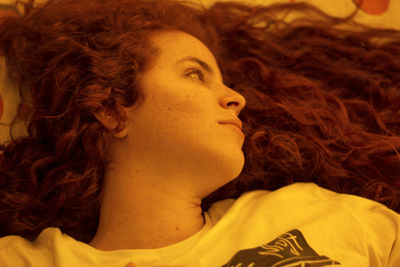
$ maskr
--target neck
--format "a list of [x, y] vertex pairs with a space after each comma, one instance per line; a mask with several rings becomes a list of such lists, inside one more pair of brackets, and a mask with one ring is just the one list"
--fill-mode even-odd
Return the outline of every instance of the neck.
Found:
[[[173, 190], [166, 187], [160, 187], [158, 191], [154, 185], [146, 185], [135, 182], [135, 186], [126, 185], [121, 186], [113, 176], [113, 183], [108, 184], [103, 192], [102, 203], [99, 223], [96, 235], [89, 244], [98, 249], [107, 251], [125, 249], [156, 249], [174, 244], [184, 240], [196, 234], [204, 225], [204, 218], [202, 212], [200, 198], [190, 197], [188, 193], [183, 190]], [[175, 192], [183, 192], [179, 196]]]

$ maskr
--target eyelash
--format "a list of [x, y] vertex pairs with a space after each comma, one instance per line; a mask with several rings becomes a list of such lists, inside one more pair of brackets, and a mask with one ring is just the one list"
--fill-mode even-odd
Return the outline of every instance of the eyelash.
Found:
[[198, 75], [200, 80], [203, 81], [204, 81], [204, 74], [201, 70], [197, 69], [190, 69], [192, 70], [185, 75], [188, 76], [193, 73], [199, 74]]

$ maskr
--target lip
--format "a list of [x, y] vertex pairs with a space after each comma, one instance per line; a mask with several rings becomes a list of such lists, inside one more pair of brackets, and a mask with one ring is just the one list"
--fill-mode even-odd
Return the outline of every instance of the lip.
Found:
[[228, 121], [220, 122], [220, 124], [225, 125], [227, 125], [234, 126], [234, 127], [242, 136], [242, 138], [245, 138], [245, 136], [243, 132], [242, 131], [242, 124], [240, 120], [232, 120]]
[[231, 127], [232, 127], [232, 130], [233, 128], [235, 132], [236, 131], [240, 134], [242, 138], [245, 138], [245, 136], [243, 132], [235, 125], [231, 124], [223, 124]]
[[241, 132], [242, 130], [242, 128], [243, 126], [241, 121], [237, 119], [233, 119], [229, 120], [220, 122], [220, 124], [231, 124], [237, 127], [237, 129], [238, 127]]

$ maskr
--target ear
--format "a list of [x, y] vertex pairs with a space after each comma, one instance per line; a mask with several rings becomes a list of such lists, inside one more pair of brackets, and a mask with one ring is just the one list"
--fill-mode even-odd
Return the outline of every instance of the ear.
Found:
[[[96, 112], [94, 115], [96, 118], [103, 126], [105, 128], [109, 131], [111, 131], [115, 129], [118, 125], [118, 121], [111, 115], [103, 110]], [[123, 138], [128, 134], [127, 128], [125, 122], [123, 128], [123, 129], [113, 135], [114, 137], [122, 139]]]

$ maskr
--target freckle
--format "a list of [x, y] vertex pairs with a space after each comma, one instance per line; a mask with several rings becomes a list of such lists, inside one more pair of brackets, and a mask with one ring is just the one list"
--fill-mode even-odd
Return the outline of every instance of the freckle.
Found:
[[177, 232], [179, 230], [179, 226], [177, 226], [176, 229]]

